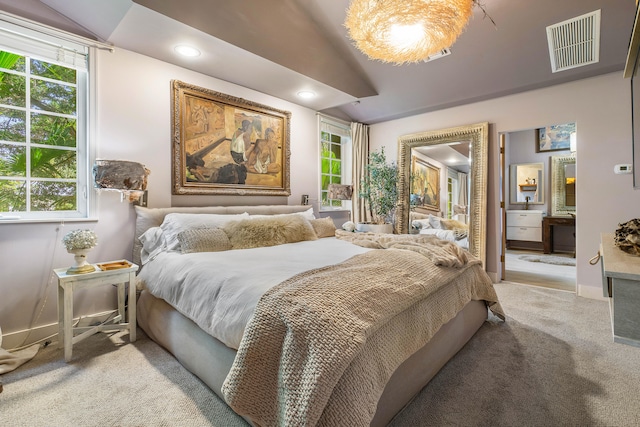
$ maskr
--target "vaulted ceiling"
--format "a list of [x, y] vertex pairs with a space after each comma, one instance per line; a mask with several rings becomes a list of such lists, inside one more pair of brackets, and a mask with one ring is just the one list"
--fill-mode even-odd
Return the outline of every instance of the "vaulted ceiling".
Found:
[[[353, 46], [343, 24], [349, 0], [26, 0], [20, 1], [0, 0], [0, 6], [3, 10], [53, 25], [127, 49], [250, 88], [345, 119], [369, 124], [469, 103], [617, 71], [622, 75], [636, 7], [634, 0], [480, 0], [491, 20], [476, 6], [467, 28], [451, 48], [451, 55], [429, 62], [397, 66], [370, 60]], [[551, 68], [545, 27], [601, 9], [599, 63], [554, 73]], [[179, 57], [172, 48], [182, 43], [193, 45], [203, 53], [197, 58]], [[318, 96], [311, 100], [301, 100], [296, 93], [303, 89], [313, 90]]]

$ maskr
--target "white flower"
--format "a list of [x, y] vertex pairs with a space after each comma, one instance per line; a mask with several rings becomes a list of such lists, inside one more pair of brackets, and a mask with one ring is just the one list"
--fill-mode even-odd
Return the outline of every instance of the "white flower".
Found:
[[92, 248], [97, 245], [97, 236], [94, 231], [87, 229], [85, 230], [74, 230], [68, 233], [63, 237], [62, 241], [65, 246], [67, 250], [84, 249], [88, 249]]

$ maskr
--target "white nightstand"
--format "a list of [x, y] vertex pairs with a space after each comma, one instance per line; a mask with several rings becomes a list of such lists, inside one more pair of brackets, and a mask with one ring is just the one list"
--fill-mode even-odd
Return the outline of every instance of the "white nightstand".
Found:
[[[125, 261], [123, 260], [96, 264], [96, 271], [83, 274], [67, 274], [68, 268], [55, 269], [54, 272], [58, 278], [58, 307], [59, 329], [59, 348], [64, 348], [64, 357], [66, 362], [70, 361], [72, 354], [72, 345], [100, 331], [124, 329], [128, 329], [130, 342], [134, 342], [136, 338], [136, 297], [135, 274], [138, 269], [137, 264], [129, 263], [129, 267], [103, 271], [98, 266], [102, 264], [111, 264]], [[99, 286], [107, 284], [117, 285], [118, 315], [106, 324], [95, 326], [73, 328], [73, 294], [74, 290]], [[125, 285], [128, 281], [129, 285], [128, 322], [125, 322]], [[74, 336], [74, 332], [80, 332], [79, 335]]]

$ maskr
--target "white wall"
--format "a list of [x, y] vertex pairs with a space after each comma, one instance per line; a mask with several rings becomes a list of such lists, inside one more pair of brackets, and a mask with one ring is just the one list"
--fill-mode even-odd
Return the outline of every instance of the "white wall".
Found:
[[385, 146], [390, 161], [397, 158], [397, 138], [402, 135], [486, 121], [490, 123], [487, 266], [487, 270], [495, 277], [500, 270], [499, 258], [500, 252], [499, 165], [498, 134], [531, 129], [553, 124], [576, 122], [578, 133], [577, 180], [577, 213], [576, 234], [577, 256], [577, 280], [580, 295], [595, 298], [601, 297], [600, 266], [591, 266], [587, 261], [598, 252], [601, 232], [614, 232], [618, 224], [638, 216], [640, 209], [640, 192], [632, 190], [632, 175], [613, 175], [614, 164], [632, 162], [630, 81], [623, 79], [621, 71], [602, 76], [491, 100], [372, 125], [370, 132], [371, 150]]
[[[148, 181], [149, 207], [214, 205], [299, 204], [302, 194], [310, 194], [313, 203], [317, 200], [318, 173], [317, 125], [315, 111], [237, 85], [216, 79], [121, 49], [111, 53], [100, 50], [97, 60], [97, 105], [96, 154], [97, 158], [130, 160], [144, 163], [151, 171]], [[213, 90], [291, 112], [291, 197], [175, 196], [171, 196], [171, 127], [170, 82], [172, 78]], [[119, 194], [104, 192], [99, 195], [98, 222], [76, 223], [0, 224], [0, 324], [5, 335], [2, 347], [9, 348], [31, 342], [51, 332], [53, 324], [57, 324], [57, 284], [50, 269], [71, 266], [73, 259], [60, 242], [65, 233], [75, 228], [93, 228], [99, 236], [99, 244], [88, 256], [90, 263], [120, 259], [131, 259], [135, 214], [131, 204], [120, 202]], [[115, 306], [113, 287], [105, 287], [77, 293], [75, 314], [85, 315], [109, 310]], [[27, 338], [27, 329], [34, 329]]]

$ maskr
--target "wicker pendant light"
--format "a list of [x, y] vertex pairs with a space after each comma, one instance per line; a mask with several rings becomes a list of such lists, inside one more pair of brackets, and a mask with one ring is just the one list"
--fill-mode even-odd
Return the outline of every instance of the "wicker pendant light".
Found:
[[351, 38], [355, 43], [356, 47], [372, 59], [399, 64], [422, 61], [434, 54], [452, 45], [464, 29], [471, 15], [474, 0], [352, 0], [347, 12], [345, 24]]

